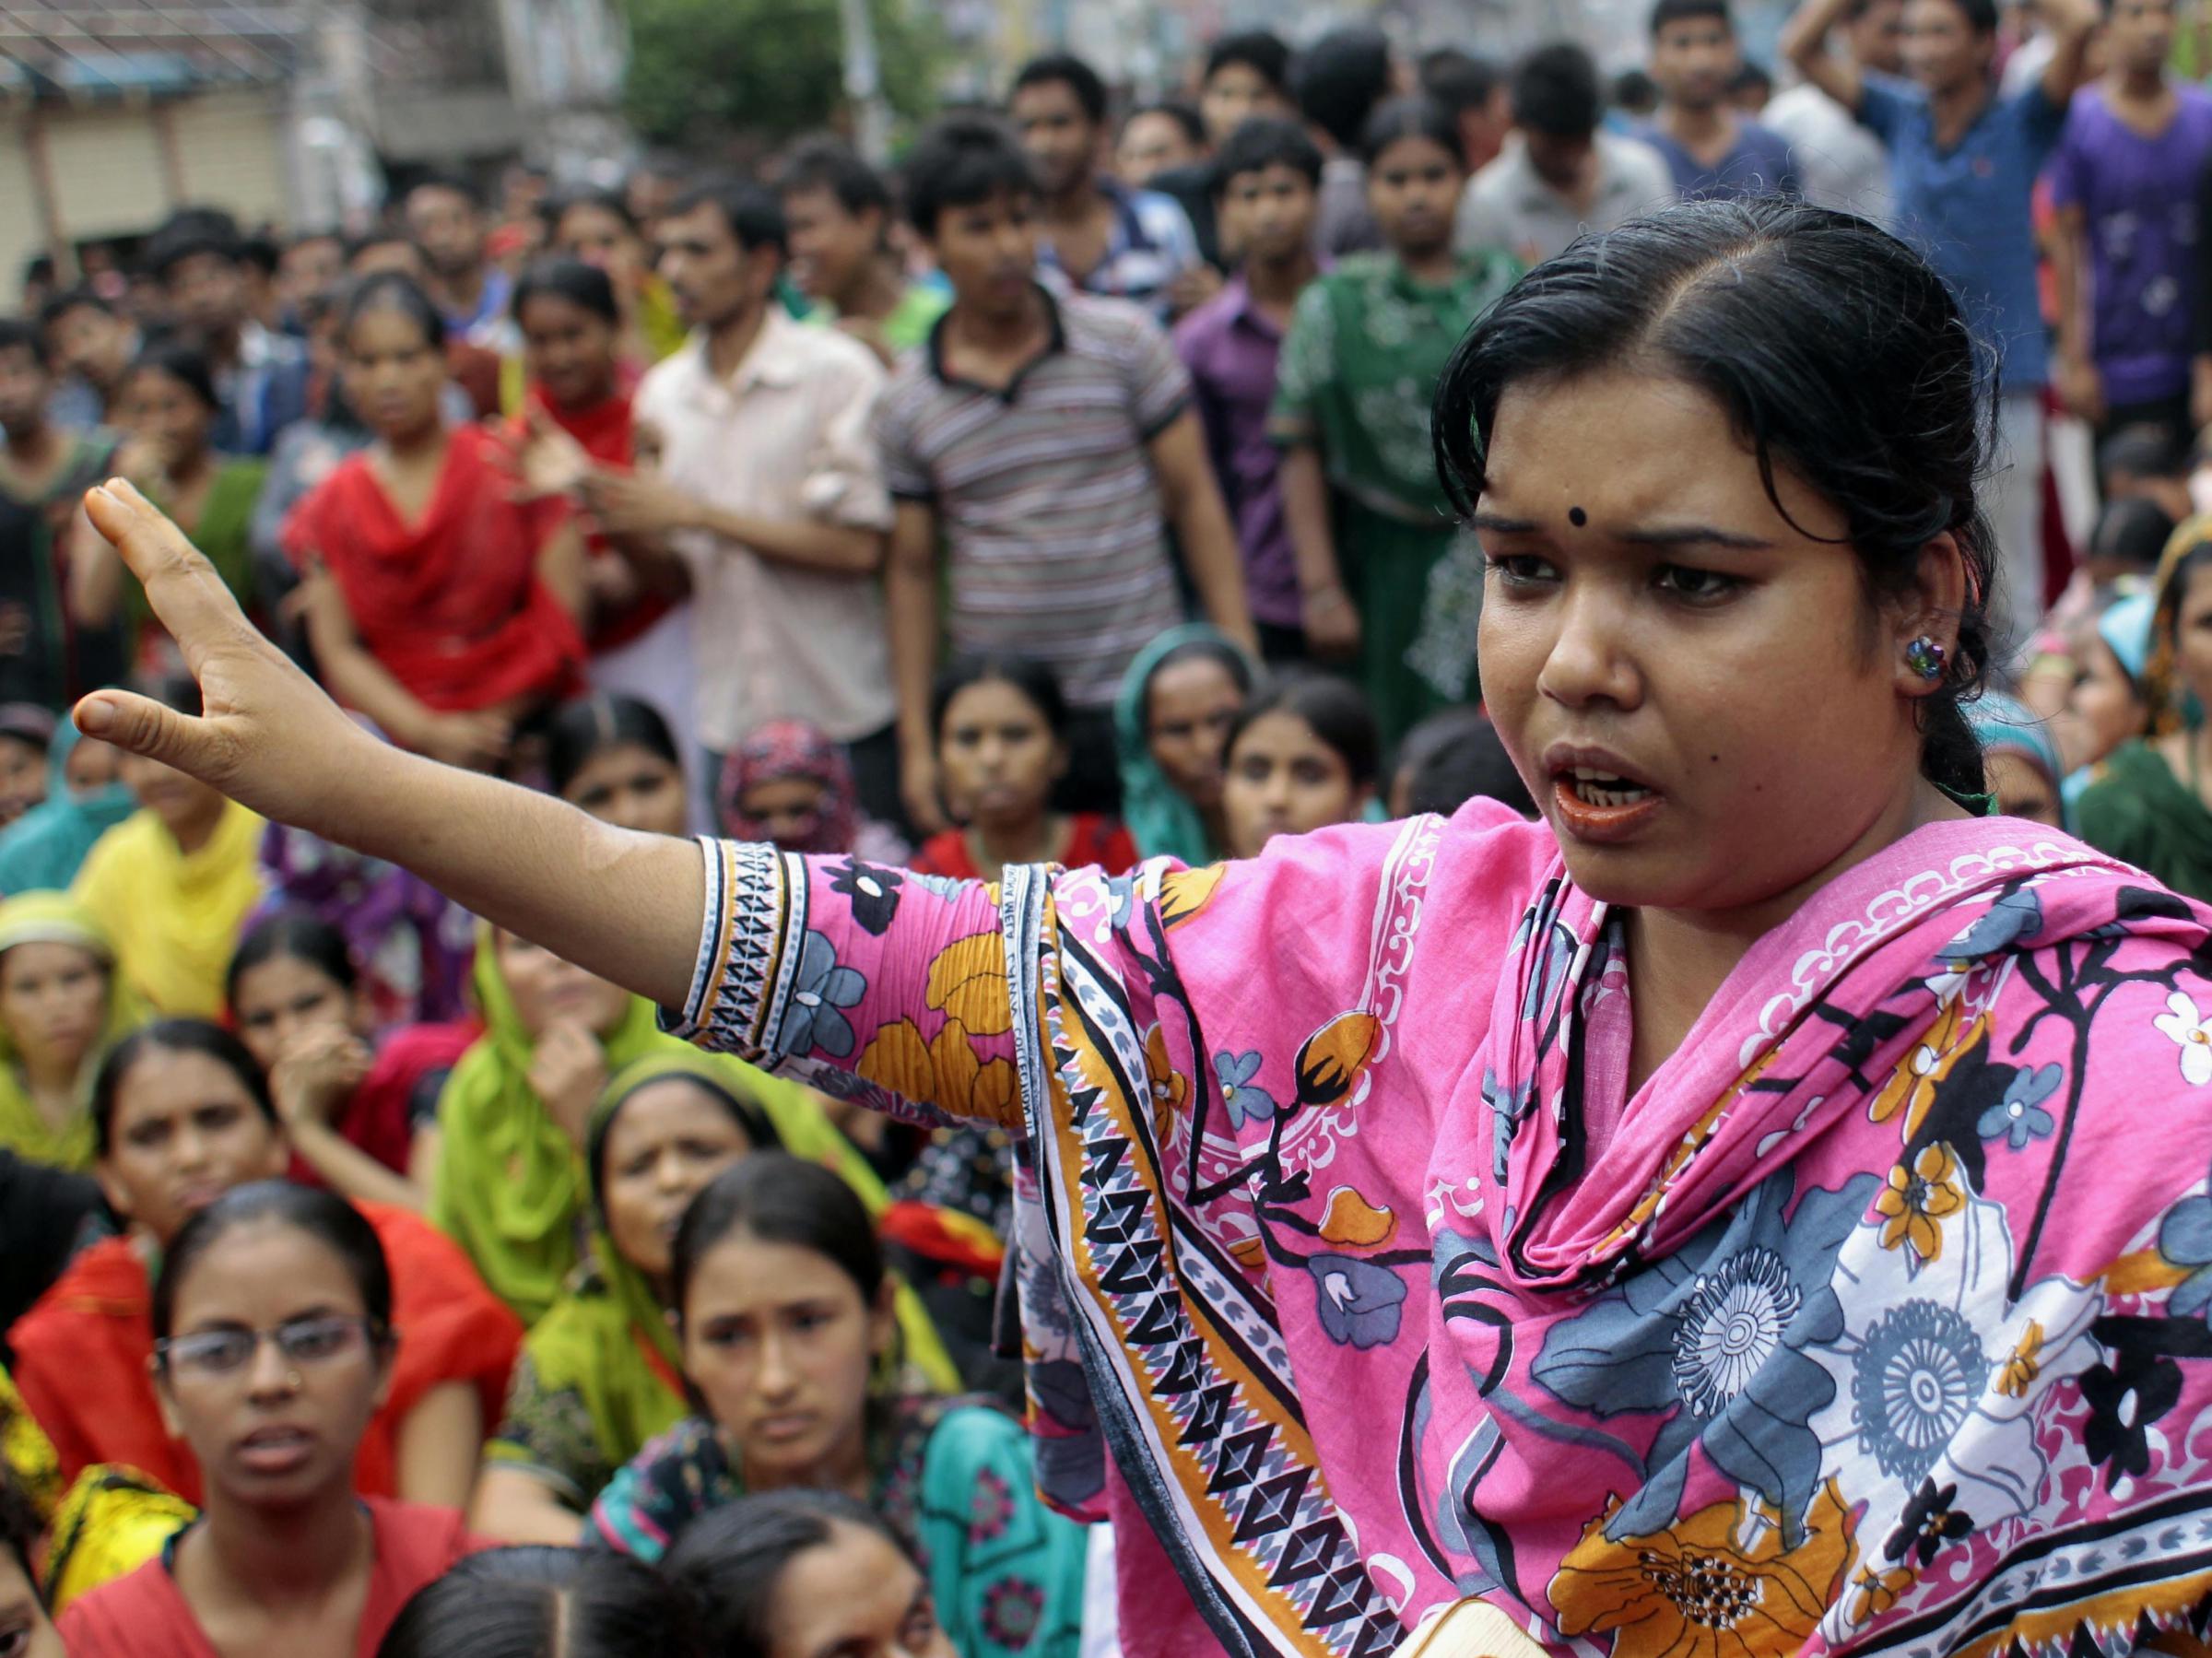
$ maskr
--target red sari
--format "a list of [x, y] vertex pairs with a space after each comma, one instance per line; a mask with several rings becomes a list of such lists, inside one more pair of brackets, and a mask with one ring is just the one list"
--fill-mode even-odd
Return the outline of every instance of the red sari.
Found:
[[[1071, 817], [1066, 848], [1057, 862], [1070, 869], [1097, 866], [1110, 876], [1125, 873], [1140, 861], [1133, 839], [1118, 821], [1100, 814], [1081, 813]], [[912, 868], [919, 873], [958, 880], [999, 879], [999, 872], [982, 873], [974, 864], [963, 829], [946, 830], [926, 841], [912, 860]]]
[[[174, 1538], [159, 1558], [73, 1602], [59, 1619], [59, 1631], [68, 1652], [107, 1658], [222, 1658], [196, 1621], [173, 1576]], [[356, 1658], [374, 1658], [389, 1629], [415, 1592], [439, 1578], [455, 1562], [485, 1545], [466, 1535], [463, 1515], [450, 1509], [400, 1503], [374, 1497], [365, 1499], [373, 1529], [373, 1556], [371, 1579], [355, 1645]]]
[[[93, 1463], [119, 1463], [139, 1469], [195, 1505], [202, 1500], [201, 1473], [187, 1445], [170, 1437], [162, 1423], [148, 1367], [153, 1349], [149, 1274], [129, 1239], [108, 1239], [85, 1251], [10, 1333], [18, 1361], [13, 1376], [27, 1405], [53, 1443], [65, 1484]], [[356, 1487], [366, 1497], [394, 1495], [398, 1430], [409, 1412], [436, 1386], [458, 1380], [477, 1388], [487, 1432], [502, 1416], [509, 1374], [524, 1332], [517, 1319], [484, 1286], [460, 1248], [417, 1216], [394, 1208], [364, 1202], [356, 1205], [376, 1231], [387, 1257], [394, 1290], [394, 1324], [400, 1334], [389, 1400], [370, 1423], [356, 1461]]]
[[[584, 409], [564, 408], [553, 403], [535, 382], [528, 389], [528, 401], [572, 438], [592, 460], [613, 470], [628, 473], [635, 464], [633, 409], [634, 376], [626, 370], [619, 377], [623, 383], [614, 395]], [[613, 650], [640, 639], [674, 608], [672, 601], [660, 595], [645, 595], [623, 610], [594, 617], [588, 643], [594, 655]], [[594, 531], [587, 537], [587, 548], [594, 557], [619, 557], [602, 534]]]
[[498, 440], [479, 426], [454, 429], [430, 501], [418, 523], [406, 523], [376, 476], [366, 452], [352, 455], [292, 511], [282, 536], [288, 554], [303, 568], [318, 558], [337, 582], [364, 647], [419, 701], [438, 711], [475, 711], [525, 698], [559, 698], [577, 687], [584, 651], [573, 622], [538, 576], [537, 555], [564, 522], [569, 509], [559, 501], [516, 502], [498, 464]]

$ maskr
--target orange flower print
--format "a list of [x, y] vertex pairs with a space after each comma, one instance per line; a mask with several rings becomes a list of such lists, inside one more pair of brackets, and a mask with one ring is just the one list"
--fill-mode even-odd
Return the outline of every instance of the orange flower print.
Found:
[[1371, 1014], [1354, 1011], [1337, 1016], [1307, 1039], [1296, 1057], [1297, 1100], [1302, 1106], [1332, 1104], [1347, 1096], [1371, 1061], [1382, 1037], [1382, 1022]]
[[2044, 1332], [2040, 1322], [2030, 1321], [2020, 1339], [2002, 1366], [1996, 1384], [1998, 1391], [2012, 1398], [2025, 1398], [2040, 1374]]
[[1876, 1209], [1885, 1219], [1880, 1241], [1883, 1248], [1893, 1250], [1905, 1243], [1924, 1264], [1939, 1259], [1942, 1247], [1941, 1220], [1963, 1208], [1965, 1198], [1957, 1181], [1957, 1162], [1947, 1144], [1936, 1143], [1924, 1148], [1909, 1170], [1902, 1163], [1890, 1170], [1887, 1188], [1877, 1197]]
[[1913, 1570], [1909, 1565], [1882, 1569], [1870, 1565], [1863, 1566], [1852, 1579], [1844, 1613], [1853, 1628], [1864, 1626], [1891, 1610], [1913, 1581]]
[[1188, 1079], [1172, 1069], [1162, 1027], [1156, 1023], [1147, 1033], [1145, 1046], [1147, 1075], [1157, 1144], [1166, 1141], [1174, 1113], [1183, 1105], [1188, 1094]]
[[977, 1036], [1005, 1035], [1012, 1028], [1012, 1010], [1007, 985], [1004, 935], [994, 929], [957, 940], [941, 950], [931, 963], [924, 995], [929, 1008], [943, 1011]]
[[1965, 1024], [1960, 1001], [1956, 996], [1945, 1003], [1937, 1018], [1900, 1060], [1891, 1076], [1867, 1107], [1870, 1121], [1886, 1122], [1904, 1109], [1903, 1135], [1909, 1141], [1917, 1134], [1942, 1084], [1955, 1069], [1988, 1034], [1989, 1023], [1985, 1014]]
[[1347, 1185], [1337, 1186], [1330, 1192], [1320, 1232], [1323, 1241], [1339, 1248], [1370, 1248], [1387, 1242], [1397, 1229], [1393, 1209], [1370, 1204], [1358, 1191]]
[[967, 1030], [958, 1019], [948, 1019], [934, 1041], [925, 1042], [912, 1021], [902, 1019], [880, 1028], [862, 1054], [857, 1069], [861, 1076], [909, 1099], [935, 1104], [953, 1113], [1018, 1126], [1020, 1111], [1014, 1066], [1003, 1057], [983, 1061], [974, 1050]]
[[1804, 1539], [1788, 1548], [1777, 1516], [1759, 1507], [1750, 1526], [1743, 1505], [1734, 1499], [1715, 1503], [1658, 1533], [1608, 1540], [1604, 1531], [1610, 1513], [1594, 1520], [1547, 1590], [1562, 1634], [1571, 1637], [1614, 1632], [1611, 1658], [1779, 1658], [1808, 1643], [1854, 1553], [1851, 1519], [1832, 1480], [1822, 1487], [1810, 1511]]
[[1163, 929], [1172, 929], [1200, 913], [1211, 900], [1226, 874], [1227, 864], [1216, 864], [1194, 869], [1184, 869], [1166, 875], [1160, 881], [1157, 911]]

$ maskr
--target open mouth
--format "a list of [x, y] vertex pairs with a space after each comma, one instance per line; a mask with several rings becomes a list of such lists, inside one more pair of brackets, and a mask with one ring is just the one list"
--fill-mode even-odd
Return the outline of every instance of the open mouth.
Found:
[[1655, 797], [1655, 791], [1623, 777], [1589, 768], [1576, 767], [1559, 777], [1559, 785], [1583, 805], [1601, 809], [1615, 809], [1634, 806]]

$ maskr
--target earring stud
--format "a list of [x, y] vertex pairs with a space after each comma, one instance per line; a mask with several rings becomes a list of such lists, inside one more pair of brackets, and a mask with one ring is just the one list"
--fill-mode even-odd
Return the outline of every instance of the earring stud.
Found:
[[1941, 643], [1930, 636], [1923, 635], [1913, 640], [1906, 648], [1905, 656], [1908, 664], [1923, 681], [1934, 683], [1943, 676], [1947, 660], [1947, 653]]

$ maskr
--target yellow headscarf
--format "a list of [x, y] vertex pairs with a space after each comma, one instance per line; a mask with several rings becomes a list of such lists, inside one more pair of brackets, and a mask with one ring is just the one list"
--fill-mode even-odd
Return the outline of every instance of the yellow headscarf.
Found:
[[20, 1074], [18, 1056], [4, 1026], [0, 1026], [0, 1144], [32, 1160], [79, 1171], [89, 1167], [94, 1155], [94, 1135], [88, 1107], [90, 1085], [107, 1051], [147, 1017], [143, 1002], [116, 971], [116, 948], [96, 919], [76, 900], [60, 892], [28, 892], [0, 902], [0, 957], [21, 944], [60, 942], [84, 950], [95, 958], [109, 977], [108, 1016], [100, 1038], [79, 1065], [77, 1109], [65, 1127], [54, 1131], [30, 1097]]

